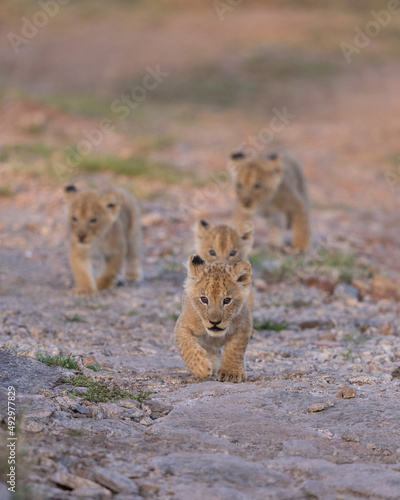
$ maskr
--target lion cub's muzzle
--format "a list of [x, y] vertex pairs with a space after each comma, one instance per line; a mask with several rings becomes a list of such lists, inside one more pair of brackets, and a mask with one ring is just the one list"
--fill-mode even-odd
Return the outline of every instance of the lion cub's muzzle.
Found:
[[221, 320], [215, 321], [209, 320], [209, 324], [210, 322], [212, 326], [207, 327], [207, 329], [213, 332], [222, 332], [226, 329], [218, 326], [223, 321]]

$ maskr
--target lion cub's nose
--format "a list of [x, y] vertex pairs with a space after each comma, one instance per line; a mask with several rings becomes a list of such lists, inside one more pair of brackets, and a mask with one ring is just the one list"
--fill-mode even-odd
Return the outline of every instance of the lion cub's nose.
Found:
[[78, 232], [78, 237], [80, 242], [84, 242], [84, 241], [86, 237], [86, 233], [81, 233], [83, 232], [79, 233]]
[[219, 325], [220, 324], [222, 320], [214, 321], [210, 319], [211, 320], [209, 320], [212, 325], [215, 326]]

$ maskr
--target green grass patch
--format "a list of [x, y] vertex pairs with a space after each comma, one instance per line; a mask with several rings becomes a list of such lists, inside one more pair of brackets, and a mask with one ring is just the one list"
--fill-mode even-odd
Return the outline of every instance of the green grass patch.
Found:
[[82, 437], [86, 435], [87, 433], [85, 429], [81, 428], [79, 429], [70, 429], [68, 432], [68, 434], [72, 437]]
[[356, 345], [360, 345], [368, 340], [369, 340], [370, 336], [365, 335], [361, 335], [357, 333], [346, 333], [341, 339], [346, 345], [351, 344]]
[[13, 190], [9, 184], [5, 184], [1, 186], [0, 187], [0, 197], [6, 198], [11, 197], [15, 194], [14, 193]]
[[317, 265], [319, 264], [334, 268], [350, 268], [354, 267], [355, 263], [355, 258], [354, 254], [350, 253], [345, 253], [337, 251], [331, 250], [322, 247], [318, 250], [315, 262], [311, 261], [311, 265]]
[[109, 385], [106, 383], [81, 374], [79, 374], [71, 380], [63, 381], [76, 387], [85, 387], [89, 390], [85, 393], [79, 393], [73, 390], [73, 394], [91, 402], [102, 402], [117, 401], [121, 399], [134, 399], [142, 402], [148, 398], [152, 391], [140, 391], [135, 393], [124, 390], [114, 385]]
[[285, 321], [279, 322], [275, 322], [270, 320], [266, 320], [264, 321], [258, 322], [254, 322], [254, 328], [259, 331], [260, 330], [272, 330], [276, 332], [277, 332], [288, 329], [290, 327], [290, 323], [289, 323]]
[[95, 301], [91, 303], [87, 306], [87, 307], [92, 310], [103, 310], [107, 307], [105, 303]]
[[196, 175], [192, 172], [174, 166], [169, 164], [156, 163], [145, 157], [122, 158], [115, 156], [89, 156], [87, 157], [82, 157], [79, 167], [80, 170], [89, 173], [93, 173], [105, 171], [110, 171], [116, 174], [137, 177], [141, 177], [150, 180], [155, 180], [172, 184], [178, 184], [185, 180], [189, 180], [192, 182], [196, 179]]
[[358, 263], [356, 257], [353, 253], [348, 253], [324, 247], [320, 247], [312, 256], [300, 256], [296, 257], [288, 255], [282, 257], [276, 256], [271, 259], [271, 266], [269, 267], [265, 255], [256, 254], [250, 257], [250, 262], [255, 264], [255, 266], [265, 270], [265, 276], [268, 281], [279, 281], [294, 277], [300, 279], [306, 278], [311, 275], [317, 273], [323, 276], [328, 276], [339, 282], [352, 283], [353, 279], [370, 277], [371, 272], [367, 264]]
[[49, 159], [53, 154], [56, 150], [52, 147], [39, 143], [30, 144], [26, 143], [22, 143], [20, 144], [16, 144], [0, 148], [0, 162], [4, 162], [12, 160], [29, 161], [40, 159]]
[[273, 47], [257, 48], [244, 62], [244, 69], [247, 75], [253, 76], [256, 81], [260, 77], [270, 81], [275, 80], [280, 82], [289, 81], [296, 79], [313, 79], [332, 75], [338, 72], [339, 67], [333, 60], [329, 60], [322, 54], [316, 53], [311, 56], [303, 51], [279, 47]]
[[107, 117], [113, 115], [111, 108], [112, 99], [98, 95], [94, 93], [90, 94], [80, 93], [81, 94], [68, 93], [63, 94], [56, 94], [40, 96], [35, 96], [35, 100], [41, 103], [54, 106], [63, 111], [79, 114], [91, 117]]
[[38, 351], [35, 354], [36, 359], [41, 362], [47, 365], [53, 367], [60, 366], [69, 369], [77, 369], [78, 367], [77, 361], [69, 354], [68, 355], [62, 354], [52, 355], [48, 353], [43, 353]]
[[84, 320], [79, 314], [75, 313], [74, 315], [68, 315], [64, 314], [63, 317], [66, 322], [84, 322]]
[[130, 309], [132, 310], [128, 311], [127, 315], [129, 316], [133, 316], [138, 314], [139, 312], [135, 309]]
[[[208, 105], [223, 108], [234, 106], [245, 106], [252, 110], [256, 101], [264, 110], [264, 105], [269, 109], [286, 105], [290, 96], [295, 94], [293, 87], [293, 81], [300, 81], [313, 82], [320, 79], [334, 77], [342, 71], [343, 63], [333, 52], [328, 59], [326, 51], [314, 49], [311, 53], [309, 48], [290, 48], [281, 44], [271, 47], [270, 45], [257, 47], [251, 53], [247, 50], [237, 51], [233, 68], [230, 64], [208, 63], [196, 66], [183, 73], [172, 74], [165, 79], [160, 86], [148, 96], [149, 101], [167, 103], [188, 103], [201, 106]], [[130, 90], [126, 85], [125, 93]], [[268, 86], [268, 94], [264, 91]]]
[[102, 370], [102, 368], [100, 364], [98, 363], [92, 363], [94, 364], [86, 365], [86, 368], [91, 370], [95, 372], [103, 371]]

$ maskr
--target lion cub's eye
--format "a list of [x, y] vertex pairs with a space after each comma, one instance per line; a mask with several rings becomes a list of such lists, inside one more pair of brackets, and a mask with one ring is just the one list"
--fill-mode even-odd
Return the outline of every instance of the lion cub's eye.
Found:
[[223, 304], [226, 305], [230, 303], [231, 302], [231, 298], [226, 298], [224, 299], [223, 300]]
[[73, 222], [77, 222], [78, 221], [77, 217], [73, 216], [72, 215], [71, 219]]
[[209, 253], [211, 256], [216, 256], [216, 252], [214, 250], [210, 250]]
[[200, 298], [202, 302], [202, 303], [207, 304], [208, 304], [208, 300], [207, 298], [203, 296], [203, 297]]
[[92, 218], [91, 220], [90, 218], [90, 223], [93, 224], [95, 224], [97, 222], [97, 218]]
[[254, 186], [255, 189], [259, 189], [263, 186], [259, 183], [256, 183]]
[[231, 257], [235, 256], [237, 253], [238, 252], [234, 250], [230, 252], [229, 255]]
[[241, 183], [237, 183], [237, 187], [238, 189], [242, 189], [243, 188], [243, 184]]

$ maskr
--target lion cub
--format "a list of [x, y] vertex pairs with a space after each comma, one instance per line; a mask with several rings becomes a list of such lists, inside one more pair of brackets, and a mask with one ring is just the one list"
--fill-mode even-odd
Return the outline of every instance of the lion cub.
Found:
[[216, 261], [221, 261], [231, 265], [236, 263], [240, 260], [247, 260], [252, 247], [254, 238], [253, 231], [253, 225], [251, 221], [242, 223], [237, 229], [226, 224], [211, 225], [204, 220], [196, 221], [195, 231], [196, 253], [204, 260], [208, 263]]
[[[247, 260], [253, 244], [254, 234], [253, 223], [250, 221], [240, 224], [237, 228], [224, 224], [211, 225], [204, 220], [196, 221], [195, 232], [196, 253], [207, 263], [218, 261], [233, 265], [242, 260]], [[253, 291], [250, 290], [247, 301], [251, 314], [253, 310], [254, 298]]]
[[[244, 371], [244, 357], [252, 329], [252, 324], [246, 298], [250, 289], [252, 271], [250, 263], [245, 261], [239, 262], [232, 266], [221, 262], [215, 262], [208, 264], [196, 255], [190, 258], [188, 264], [188, 276], [186, 281], [182, 299], [182, 312], [177, 321], [175, 329], [175, 340], [180, 353], [188, 369], [197, 377], [206, 378], [216, 373], [219, 381], [241, 382], [246, 380], [246, 375]], [[224, 346], [224, 350], [221, 358], [221, 350]]]
[[269, 242], [272, 246], [280, 246], [282, 242], [283, 228], [288, 227], [293, 227], [293, 247], [303, 251], [307, 249], [310, 243], [309, 197], [305, 179], [299, 164], [294, 158], [286, 154], [273, 154], [266, 157], [248, 158], [241, 151], [231, 155], [236, 176], [236, 188], [237, 202], [234, 219], [236, 224], [246, 220], [251, 220], [256, 212], [268, 217], [270, 221]]
[[[110, 189], [100, 193], [93, 191], [78, 192], [76, 186], [70, 185], [64, 188], [68, 206], [70, 233], [70, 264], [76, 284], [75, 293], [79, 295], [87, 295], [110, 286], [119, 273], [123, 270], [123, 265], [125, 260], [125, 277], [129, 280], [140, 280], [142, 276], [140, 260], [141, 244], [140, 210], [136, 199], [127, 191], [121, 188]], [[92, 260], [95, 255], [104, 258], [104, 268], [98, 277], [94, 279], [92, 267]]]

